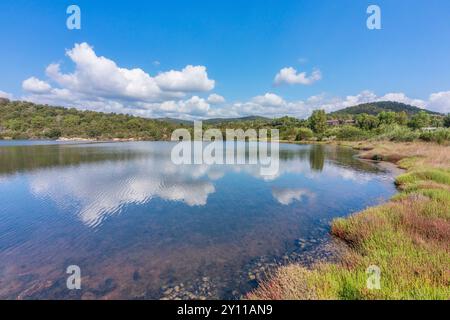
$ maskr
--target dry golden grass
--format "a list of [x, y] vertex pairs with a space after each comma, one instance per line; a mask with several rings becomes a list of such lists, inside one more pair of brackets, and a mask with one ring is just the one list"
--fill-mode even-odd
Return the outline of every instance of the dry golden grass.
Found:
[[420, 142], [412, 142], [398, 143], [387, 141], [381, 141], [371, 142], [365, 141], [363, 142], [346, 142], [340, 144], [348, 145], [356, 149], [361, 150], [360, 157], [366, 159], [373, 159], [378, 156], [381, 160], [397, 163], [401, 160], [407, 158], [414, 159], [415, 165], [420, 167], [427, 166], [438, 168], [450, 168], [450, 146], [446, 146], [432, 143]]

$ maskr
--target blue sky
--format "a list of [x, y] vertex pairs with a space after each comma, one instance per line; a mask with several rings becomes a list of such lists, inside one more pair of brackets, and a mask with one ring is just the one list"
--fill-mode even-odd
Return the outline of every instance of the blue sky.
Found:
[[[2, 0], [0, 4], [0, 72], [0, 94], [13, 98], [101, 111], [125, 112], [150, 117], [169, 116], [183, 118], [227, 117], [254, 114], [271, 116], [288, 115], [304, 117], [319, 107], [329, 111], [361, 102], [390, 99], [405, 102], [443, 112], [450, 112], [450, 2], [446, 0], [370, 1], [357, 0], [227, 1], [106, 1]], [[71, 3], [81, 7], [81, 30], [68, 30], [66, 26], [66, 9]], [[366, 27], [367, 7], [376, 3], [381, 9], [382, 30], [370, 30]], [[48, 66], [56, 63], [60, 66], [49, 70]], [[274, 80], [283, 68], [285, 74]]]

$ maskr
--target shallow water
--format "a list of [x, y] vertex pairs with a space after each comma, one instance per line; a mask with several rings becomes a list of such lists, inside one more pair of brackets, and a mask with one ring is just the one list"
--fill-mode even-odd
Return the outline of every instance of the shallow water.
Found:
[[[68, 299], [91, 298], [95, 299], [236, 298], [252, 289], [264, 271], [293, 257], [301, 258], [328, 240], [329, 224], [333, 218], [347, 215], [388, 199], [395, 191], [392, 175], [369, 163], [357, 160], [352, 150], [333, 146], [303, 145], [280, 145], [280, 173], [274, 177], [261, 177], [259, 167], [248, 165], [194, 165], [176, 166], [170, 160], [171, 143], [155, 142], [82, 144], [0, 143], [0, 298], [41, 299], [45, 298]], [[82, 290], [68, 290], [66, 286], [66, 268], [70, 265], [79, 265], [82, 277]]]

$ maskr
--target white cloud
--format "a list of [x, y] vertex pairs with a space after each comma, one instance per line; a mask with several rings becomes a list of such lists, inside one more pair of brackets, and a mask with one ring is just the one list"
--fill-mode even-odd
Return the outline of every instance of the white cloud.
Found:
[[179, 113], [184, 114], [201, 116], [202, 115], [206, 115], [210, 108], [210, 106], [204, 99], [197, 96], [194, 96], [187, 100], [174, 101], [170, 101], [164, 102], [158, 106], [154, 106], [161, 111], [166, 112], [166, 115], [173, 113], [174, 116], [177, 116]]
[[155, 78], [156, 83], [162, 90], [175, 92], [179, 91], [184, 92], [200, 92], [213, 90], [215, 85], [215, 81], [209, 79], [206, 71], [206, 67], [202, 66], [197, 66], [187, 65], [182, 71], [178, 71], [172, 70], [167, 72], [161, 73], [157, 76]]
[[[270, 117], [277, 117], [286, 115], [301, 118], [307, 117], [316, 109], [324, 109], [328, 112], [363, 103], [386, 100], [402, 102], [440, 112], [450, 112], [450, 91], [430, 94], [429, 100], [413, 99], [400, 92], [390, 93], [380, 96], [371, 91], [363, 91], [359, 94], [342, 97], [331, 97], [325, 94], [318, 94], [303, 100], [288, 101], [273, 93], [267, 93], [242, 101], [226, 103], [224, 98], [217, 94], [211, 94], [207, 97], [202, 97], [199, 92], [211, 91], [215, 86], [215, 81], [208, 78], [206, 67], [189, 65], [179, 71], [172, 70], [152, 76], [139, 68], [129, 69], [120, 67], [111, 59], [97, 55], [93, 48], [86, 43], [80, 43], [65, 53], [75, 66], [73, 72], [63, 72], [60, 64], [51, 64], [46, 68], [47, 82], [34, 77], [27, 79], [21, 84], [26, 95], [21, 99], [39, 103], [65, 106], [104, 112], [126, 113], [146, 117], [163, 117], [167, 116], [188, 119], [197, 119], [215, 117], [234, 117], [252, 115], [258, 115]], [[320, 70], [314, 71], [309, 77], [305, 72], [300, 73], [293, 68], [285, 68], [280, 71], [275, 80], [276, 84], [287, 83], [311, 84], [321, 78]], [[0, 92], [1, 95], [11, 98], [9, 94]]]
[[53, 88], [46, 82], [38, 79], [34, 77], [31, 77], [22, 82], [22, 88], [26, 91], [32, 93], [48, 93]]
[[173, 70], [160, 73], [154, 77], [139, 68], [130, 69], [119, 67], [113, 60], [97, 55], [92, 47], [86, 43], [80, 43], [65, 53], [75, 65], [74, 71], [68, 73], [62, 72], [60, 64], [50, 64], [46, 69], [47, 76], [54, 87], [48, 82], [32, 77], [23, 82], [23, 89], [27, 94], [23, 99], [35, 102], [66, 106], [71, 106], [99, 111], [128, 113], [145, 116], [156, 116], [163, 110], [168, 108], [167, 103], [183, 108], [177, 111], [182, 114], [186, 110], [196, 113], [209, 110], [209, 105], [205, 100], [191, 94], [198, 91], [202, 92], [212, 90], [216, 82], [208, 78], [206, 67], [188, 65], [180, 71]]
[[48, 77], [62, 87], [79, 94], [95, 94], [106, 97], [145, 99], [155, 99], [162, 93], [153, 79], [141, 69], [127, 69], [119, 68], [115, 62], [104, 57], [98, 57], [95, 53], [92, 47], [85, 43], [80, 44], [76, 44], [73, 49], [67, 51], [67, 55], [75, 64], [75, 72], [68, 74], [61, 73], [59, 64], [52, 64], [47, 67], [46, 72]]
[[12, 100], [11, 99], [13, 98], [12, 94], [10, 94], [6, 92], [0, 90], [0, 98], [4, 98]]
[[[182, 97], [185, 90], [172, 90], [177, 88], [177, 84], [173, 84], [171, 92], [164, 92], [155, 79], [141, 69], [137, 68], [129, 69], [118, 67], [115, 62], [107, 58], [101, 56], [97, 56], [93, 48], [86, 43], [81, 44], [76, 44], [73, 49], [67, 51], [67, 55], [75, 65], [75, 71], [72, 73], [62, 73], [59, 64], [51, 64], [47, 67], [46, 72], [47, 76], [61, 87], [69, 90], [75, 94], [95, 95], [95, 97], [113, 98], [130, 100], [159, 101], [171, 97]], [[193, 75], [191, 79], [195, 80]]]
[[264, 106], [281, 106], [286, 103], [281, 97], [275, 94], [271, 93], [266, 93], [265, 95], [259, 96], [254, 97], [251, 101], [257, 104]]
[[402, 93], [389, 93], [378, 99], [380, 101], [394, 101], [412, 105], [421, 108], [425, 108], [427, 104], [426, 102], [420, 99], [412, 99], [406, 96], [406, 94]]
[[431, 94], [429, 98], [428, 108], [431, 110], [443, 113], [450, 113], [450, 91], [445, 91], [447, 92], [440, 92]]
[[[379, 96], [370, 90], [366, 90], [354, 95], [349, 95], [345, 97], [335, 97], [324, 94], [315, 95], [310, 97], [305, 100], [287, 101], [275, 94], [269, 93], [252, 98], [246, 102], [236, 102], [220, 110], [219, 114], [215, 113], [215, 116], [232, 117], [254, 115], [258, 115], [270, 117], [291, 116], [299, 118], [305, 118], [309, 116], [313, 110], [322, 109], [329, 113], [344, 108], [354, 106], [360, 104], [381, 101], [393, 101], [407, 103], [422, 108], [426, 108], [430, 110], [444, 113], [449, 112], [450, 106], [450, 91], [431, 94], [427, 101], [419, 99], [410, 98], [402, 93], [389, 93]], [[210, 113], [217, 110], [211, 109]]]
[[315, 83], [313, 82], [319, 81], [322, 77], [320, 70], [314, 70], [309, 77], [306, 72], [297, 73], [297, 70], [291, 67], [288, 67], [281, 69], [275, 77], [274, 82], [277, 86], [284, 83], [292, 85], [295, 84], [309, 85]]
[[211, 104], [220, 104], [225, 102], [225, 98], [223, 96], [216, 94], [211, 94], [210, 96], [209, 94], [207, 101]]

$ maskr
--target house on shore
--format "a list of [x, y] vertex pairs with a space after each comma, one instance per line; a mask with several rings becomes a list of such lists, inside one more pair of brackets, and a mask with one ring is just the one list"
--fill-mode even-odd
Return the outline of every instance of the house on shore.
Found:
[[331, 126], [348, 125], [352, 125], [356, 123], [356, 121], [354, 120], [350, 120], [334, 119], [330, 119], [332, 120], [327, 120], [327, 125]]

